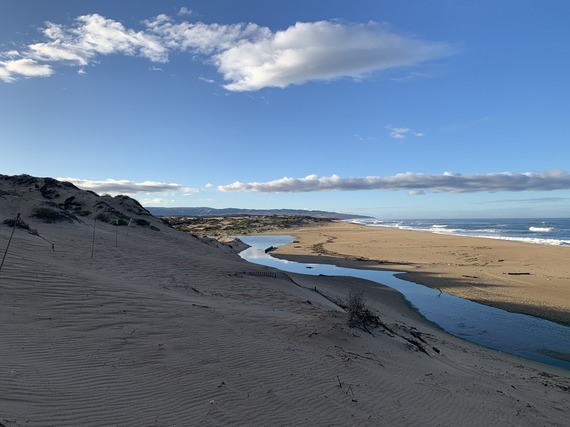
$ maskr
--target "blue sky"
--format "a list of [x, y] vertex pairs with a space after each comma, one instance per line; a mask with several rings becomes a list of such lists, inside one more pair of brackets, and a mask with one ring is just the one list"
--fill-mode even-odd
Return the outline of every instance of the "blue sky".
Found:
[[262, 0], [231, 1], [61, 0], [54, 2], [21, 0], [0, 2], [0, 173], [64, 178], [99, 193], [129, 194], [148, 206], [190, 206], [317, 209], [370, 215], [382, 218], [529, 217], [564, 217], [570, 212], [570, 121], [567, 116], [570, 97], [569, 3], [565, 1], [401, 1], [361, 0], [354, 2], [327, 0], [277, 2]]

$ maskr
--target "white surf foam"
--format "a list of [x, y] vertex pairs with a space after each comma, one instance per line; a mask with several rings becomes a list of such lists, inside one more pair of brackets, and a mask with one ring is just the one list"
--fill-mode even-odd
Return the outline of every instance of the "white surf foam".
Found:
[[529, 226], [529, 231], [534, 232], [551, 232], [555, 229], [552, 227], [539, 227], [531, 226], [530, 228]]

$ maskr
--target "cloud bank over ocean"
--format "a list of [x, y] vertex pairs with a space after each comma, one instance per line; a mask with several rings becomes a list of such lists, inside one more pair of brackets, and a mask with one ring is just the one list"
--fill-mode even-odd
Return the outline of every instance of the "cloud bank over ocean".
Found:
[[[244, 183], [238, 181], [231, 184], [218, 186], [208, 185], [207, 189], [215, 189], [221, 192], [291, 193], [329, 191], [388, 190], [405, 190], [410, 195], [423, 195], [430, 192], [435, 193], [513, 192], [526, 191], [549, 191], [570, 189], [570, 175], [565, 171], [556, 171], [517, 173], [508, 172], [483, 174], [460, 174], [447, 172], [441, 175], [432, 175], [408, 172], [389, 176], [376, 176], [343, 178], [336, 175], [328, 177], [312, 175], [302, 178], [294, 178], [286, 177], [272, 181]], [[58, 180], [72, 183], [80, 188], [97, 192], [110, 194], [173, 193], [192, 194], [201, 191], [178, 183], [166, 183], [154, 181], [135, 182], [128, 180], [107, 179], [103, 180], [90, 180], [75, 178], [58, 178]]]
[[198, 190], [186, 187], [180, 184], [172, 183], [165, 183], [153, 181], [135, 182], [128, 180], [117, 180], [113, 179], [99, 180], [88, 180], [76, 178], [56, 178], [60, 181], [69, 182], [82, 189], [89, 190], [100, 193], [119, 194], [153, 193], [174, 192], [179, 192], [187, 194], [197, 192]]
[[228, 192], [250, 192], [273, 193], [323, 191], [388, 190], [408, 190], [410, 195], [420, 195], [426, 192], [444, 192], [457, 193], [490, 192], [544, 191], [570, 189], [570, 175], [565, 171], [548, 171], [539, 173], [514, 173], [510, 172], [481, 174], [459, 174], [447, 172], [441, 175], [432, 175], [408, 172], [385, 177], [377, 176], [342, 178], [336, 175], [325, 177], [312, 175], [302, 178], [282, 178], [274, 181], [245, 183], [237, 182], [223, 186], [219, 186], [218, 190]]
[[292, 84], [346, 78], [361, 78], [371, 73], [389, 69], [413, 66], [452, 55], [457, 49], [448, 43], [429, 41], [396, 32], [388, 25], [375, 22], [353, 23], [332, 21], [298, 22], [283, 30], [275, 31], [253, 23], [222, 24], [184, 21], [179, 18], [191, 16], [191, 11], [183, 8], [176, 19], [163, 14], [144, 21], [140, 30], [125, 27], [121, 22], [96, 14], [78, 16], [70, 26], [48, 22], [41, 31], [44, 41], [26, 45], [19, 49], [0, 52], [0, 80], [11, 83], [23, 78], [48, 77], [54, 74], [59, 66], [79, 67], [78, 73], [85, 73], [85, 67], [93, 66], [106, 55], [121, 55], [145, 58], [154, 63], [167, 64], [172, 53], [187, 53], [215, 66], [225, 82], [224, 87], [230, 91], [255, 91], [268, 87], [284, 88]]

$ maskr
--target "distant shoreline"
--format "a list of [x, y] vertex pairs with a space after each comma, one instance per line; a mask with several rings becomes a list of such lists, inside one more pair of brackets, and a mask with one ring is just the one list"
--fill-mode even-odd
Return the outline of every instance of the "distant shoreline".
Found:
[[221, 217], [244, 216], [299, 216], [339, 220], [360, 219], [372, 219], [372, 217], [360, 215], [316, 210], [290, 209], [258, 209], [226, 208], [222, 209], [207, 207], [149, 207], [148, 209], [154, 216], [169, 217]]
[[503, 218], [495, 219], [491, 218], [481, 219], [450, 219], [385, 220], [373, 219], [360, 219], [346, 220], [346, 222], [372, 227], [427, 232], [438, 234], [485, 238], [536, 244], [570, 247], [570, 220], [565, 218]]

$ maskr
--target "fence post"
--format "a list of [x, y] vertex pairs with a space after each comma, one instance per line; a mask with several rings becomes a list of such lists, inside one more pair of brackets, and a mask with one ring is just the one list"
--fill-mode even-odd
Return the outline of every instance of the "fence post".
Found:
[[13, 235], [20, 218], [20, 213], [18, 213], [16, 218], [14, 222], [13, 228], [8, 242], [4, 255], [0, 264], [0, 272], [1, 270], [8, 252], [9, 247], [12, 240]]

